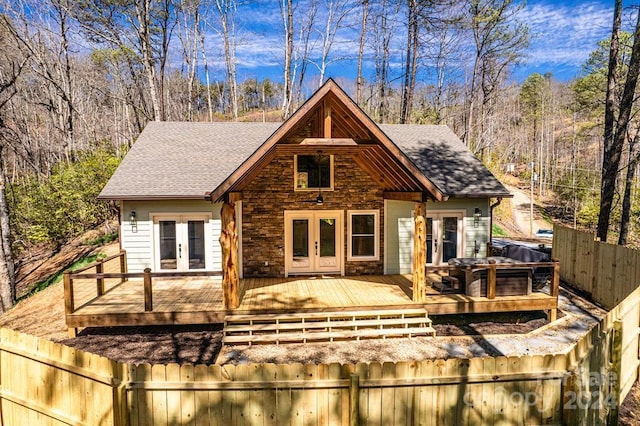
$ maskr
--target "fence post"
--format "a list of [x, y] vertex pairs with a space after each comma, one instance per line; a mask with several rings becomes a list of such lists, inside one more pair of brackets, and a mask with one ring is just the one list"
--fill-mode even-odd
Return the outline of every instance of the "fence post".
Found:
[[618, 424], [619, 414], [620, 397], [622, 373], [622, 366], [623, 322], [617, 319], [613, 324], [613, 331], [611, 361], [611, 380], [608, 398], [608, 400], [616, 402], [609, 412], [607, 424]]
[[126, 377], [128, 372], [127, 368], [127, 364], [123, 364], [115, 361], [110, 361], [111, 365], [113, 381], [112, 382], [112, 391], [113, 405], [112, 403], [114, 426], [125, 426], [127, 423], [128, 412], [127, 395], [126, 382], [131, 379]]
[[575, 371], [570, 371], [565, 374], [562, 383], [562, 424], [570, 425], [579, 424], [578, 419], [578, 399], [581, 395], [579, 387], [579, 378]]
[[496, 278], [497, 272], [496, 263], [495, 259], [488, 259], [490, 266], [487, 272], [487, 299], [495, 299], [496, 295]]
[[[120, 272], [125, 275], [128, 271], [127, 264], [126, 251], [124, 250], [120, 250], [119, 258], [120, 262]], [[122, 281], [127, 281], [127, 277], [123, 274]]]
[[[97, 296], [101, 296], [104, 295], [104, 278], [100, 277], [99, 276], [96, 280], [96, 284]], [[104, 262], [102, 258], [101, 258], [97, 260], [96, 267], [96, 273], [98, 274], [102, 274], [104, 269], [103, 266], [104, 266]]]
[[145, 268], [143, 277], [144, 285], [144, 308], [146, 312], [150, 312], [153, 310], [152, 293], [152, 282], [150, 272], [151, 274], [151, 268]]
[[350, 374], [349, 395], [349, 426], [357, 426], [360, 424], [359, 419], [359, 374]]

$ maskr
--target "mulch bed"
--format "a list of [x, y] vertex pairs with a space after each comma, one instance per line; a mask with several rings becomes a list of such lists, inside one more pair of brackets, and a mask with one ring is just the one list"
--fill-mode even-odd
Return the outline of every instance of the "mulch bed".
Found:
[[76, 338], [64, 340], [59, 343], [78, 349], [107, 357], [118, 362], [138, 364], [146, 363], [153, 364], [167, 364], [171, 363], [186, 364], [213, 364], [221, 348], [222, 332], [222, 324], [183, 326], [126, 327], [100, 328], [87, 328], [81, 331]]

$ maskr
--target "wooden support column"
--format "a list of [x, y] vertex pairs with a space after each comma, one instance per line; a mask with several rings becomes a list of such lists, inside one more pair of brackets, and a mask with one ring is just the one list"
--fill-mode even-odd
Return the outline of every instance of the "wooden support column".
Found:
[[426, 204], [421, 202], [415, 204], [414, 213], [415, 226], [414, 233], [414, 247], [413, 270], [413, 302], [424, 302], [426, 290], [426, 274], [425, 270], [426, 266], [427, 256], [426, 237], [427, 239], [426, 220]]
[[222, 282], [223, 292], [224, 309], [236, 309], [239, 305], [238, 241], [238, 236], [236, 222], [235, 203], [226, 201], [221, 208], [221, 224], [222, 228], [219, 240], [222, 251], [222, 262], [223, 278]]

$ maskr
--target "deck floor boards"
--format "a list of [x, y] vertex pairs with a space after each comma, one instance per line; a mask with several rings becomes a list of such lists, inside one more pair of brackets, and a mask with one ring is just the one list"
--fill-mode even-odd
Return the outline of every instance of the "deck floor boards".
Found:
[[[207, 319], [224, 317], [223, 298], [220, 278], [191, 277], [179, 279], [157, 278], [153, 279], [153, 313], [145, 313], [142, 280], [134, 280], [118, 283], [106, 283], [107, 293], [96, 299], [96, 281], [74, 282], [74, 290], [76, 311], [67, 316], [76, 318], [80, 326], [103, 325], [117, 325], [123, 315], [130, 323], [133, 317], [138, 325], [155, 324], [168, 318], [176, 318], [185, 313], [195, 313], [184, 317], [203, 322]], [[412, 300], [411, 275], [386, 275], [388, 276], [322, 277], [257, 278], [243, 279], [241, 283], [244, 293], [237, 312], [267, 311], [352, 310], [391, 306], [416, 306]], [[425, 303], [417, 305], [424, 306], [430, 314], [439, 314], [552, 309], [556, 300], [547, 294], [535, 292], [527, 296], [507, 296], [490, 300], [484, 297], [473, 297], [462, 294], [441, 294], [428, 285]]]

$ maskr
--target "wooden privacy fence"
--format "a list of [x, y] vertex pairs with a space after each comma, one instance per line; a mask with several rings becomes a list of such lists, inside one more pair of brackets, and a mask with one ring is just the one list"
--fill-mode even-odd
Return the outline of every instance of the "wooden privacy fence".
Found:
[[563, 281], [589, 294], [593, 300], [608, 310], [612, 309], [636, 289], [640, 284], [640, 250], [596, 241], [594, 234], [579, 231], [556, 225], [554, 227], [553, 256], [561, 259], [560, 272]]
[[593, 300], [609, 310], [608, 314], [601, 323], [602, 333], [611, 337], [612, 341], [607, 348], [611, 354], [611, 374], [616, 380], [614, 392], [621, 403], [640, 374], [640, 251], [626, 247], [595, 241], [595, 235], [556, 225], [554, 229], [553, 255], [562, 259], [560, 273], [563, 281], [589, 295]]
[[611, 410], [611, 381], [598, 379], [608, 376], [608, 342], [615, 340], [596, 327], [581, 341], [565, 353], [545, 355], [414, 361], [405, 362], [311, 365], [296, 364], [200, 365], [134, 365], [121, 363], [6, 329], [0, 330], [0, 403], [3, 424], [144, 425], [179, 424], [210, 424], [229, 425], [244, 424], [277, 425], [283, 424], [374, 425], [401, 424], [517, 424], [604, 423]]

